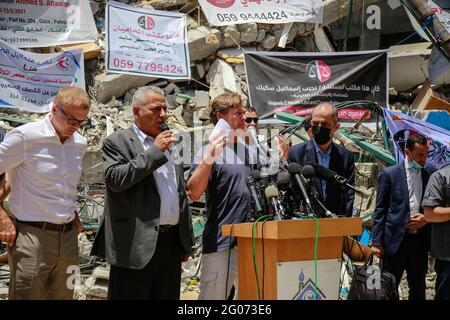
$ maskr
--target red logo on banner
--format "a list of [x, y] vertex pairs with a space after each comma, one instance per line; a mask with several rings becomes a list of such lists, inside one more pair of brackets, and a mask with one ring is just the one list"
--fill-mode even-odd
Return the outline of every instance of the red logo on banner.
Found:
[[143, 28], [143, 29], [150, 30], [154, 28], [155, 27], [155, 23], [154, 19], [150, 16], [142, 16], [138, 18], [138, 22], [139, 26]]
[[61, 70], [65, 70], [66, 69], [70, 66], [73, 61], [72, 57], [70, 55], [62, 54], [58, 59], [57, 65]]
[[209, 3], [216, 7], [221, 8], [228, 8], [232, 6], [235, 2], [235, 0], [207, 0]]
[[324, 62], [321, 60], [316, 60], [309, 62], [306, 68], [306, 73], [310, 78], [317, 79], [322, 83], [325, 82], [330, 79], [331, 75], [331, 70], [329, 66]]

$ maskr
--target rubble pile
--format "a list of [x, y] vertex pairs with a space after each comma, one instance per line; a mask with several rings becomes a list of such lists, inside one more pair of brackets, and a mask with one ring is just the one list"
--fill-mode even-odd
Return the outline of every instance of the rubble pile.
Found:
[[[79, 237], [79, 243], [82, 272], [81, 281], [76, 288], [76, 299], [106, 299], [109, 273], [107, 263], [88, 256], [101, 219], [104, 192], [92, 192], [86, 186], [90, 183], [103, 183], [101, 147], [105, 138], [116, 130], [129, 128], [133, 122], [132, 98], [137, 89], [144, 86], [155, 86], [164, 90], [167, 101], [169, 118], [167, 122], [172, 129], [186, 130], [210, 125], [209, 114], [209, 102], [223, 92], [237, 92], [247, 103], [248, 94], [243, 56], [244, 49], [267, 51], [297, 51], [310, 52], [319, 51], [314, 36], [314, 23], [293, 23], [288, 33], [286, 47], [278, 47], [285, 24], [267, 24], [249, 23], [219, 27], [210, 26], [196, 0], [116, 0], [123, 3], [134, 4], [141, 7], [182, 12], [187, 14], [187, 31], [192, 80], [171, 80], [123, 74], [114, 74], [105, 72], [105, 10], [106, 0], [89, 0], [99, 34], [96, 45], [100, 48], [100, 54], [85, 61], [85, 78], [92, 105], [87, 121], [80, 129], [80, 133], [87, 138], [88, 150], [85, 156], [81, 181], [85, 184], [80, 190], [80, 215], [87, 231]], [[424, 83], [423, 88], [413, 88], [408, 92], [399, 92], [394, 88], [389, 89], [391, 108], [428, 121], [434, 112], [428, 98], [431, 94], [446, 102], [450, 102], [450, 90], [444, 86], [434, 91]], [[379, 171], [384, 164], [380, 162], [356, 162], [356, 186], [365, 193], [364, 197], [356, 193], [354, 208], [363, 219], [366, 227], [370, 228], [372, 214], [375, 208], [377, 176]], [[186, 299], [195, 299], [199, 291], [201, 240], [205, 217], [200, 215], [193, 215], [194, 233], [196, 237], [195, 253], [182, 266], [181, 291]], [[33, 114], [11, 109], [0, 109], [0, 126], [8, 131], [19, 125], [43, 118], [46, 114]], [[383, 141], [375, 132], [359, 124], [354, 130], [361, 139], [383, 147]], [[0, 299], [7, 298], [7, 265], [0, 265]], [[355, 153], [365, 153], [345, 136], [339, 135], [337, 139]], [[434, 276], [431, 272], [427, 278], [427, 291], [434, 287]], [[407, 285], [404, 279], [401, 286], [403, 295], [407, 297]], [[327, 15], [323, 20], [331, 20]]]

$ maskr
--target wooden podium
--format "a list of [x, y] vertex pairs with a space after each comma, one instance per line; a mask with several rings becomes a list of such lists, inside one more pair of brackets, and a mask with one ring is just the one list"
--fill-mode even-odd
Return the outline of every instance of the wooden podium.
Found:
[[[316, 219], [306, 219], [304, 220], [290, 220], [258, 222], [255, 230], [257, 264], [258, 270], [258, 280], [260, 291], [260, 299], [278, 300], [278, 286], [277, 281], [278, 277], [277, 270], [281, 262], [302, 261], [314, 260], [314, 251], [316, 239]], [[241, 223], [243, 224], [226, 225], [222, 226], [222, 234], [228, 236], [236, 236], [238, 241], [238, 299], [243, 300], [258, 300], [258, 291], [254, 266], [254, 251], [252, 241], [252, 233], [253, 223]], [[318, 220], [318, 244], [316, 257], [318, 262], [327, 259], [340, 259], [342, 254], [344, 236], [353, 235], [360, 235], [362, 231], [362, 220], [358, 218], [323, 218]], [[263, 280], [263, 270], [264, 272], [264, 283]], [[340, 273], [340, 269], [335, 271]]]

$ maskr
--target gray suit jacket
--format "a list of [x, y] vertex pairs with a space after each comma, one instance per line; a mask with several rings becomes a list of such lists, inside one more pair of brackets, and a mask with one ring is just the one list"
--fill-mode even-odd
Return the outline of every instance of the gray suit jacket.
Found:
[[[133, 128], [118, 131], [107, 137], [103, 144], [103, 163], [106, 187], [104, 214], [104, 219], [94, 243], [91, 254], [106, 258], [109, 264], [125, 268], [142, 269], [151, 259], [155, 250], [158, 232], [154, 227], [159, 225], [160, 209], [160, 199], [153, 173], [159, 167], [168, 161], [163, 152], [154, 146], [145, 151]], [[185, 254], [191, 254], [194, 240], [182, 165], [175, 165], [178, 186], [180, 210], [179, 231], [179, 237]]]

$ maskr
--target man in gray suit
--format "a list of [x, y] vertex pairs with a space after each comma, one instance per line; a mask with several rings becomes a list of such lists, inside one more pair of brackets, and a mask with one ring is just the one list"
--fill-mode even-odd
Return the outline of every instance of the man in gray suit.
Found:
[[132, 102], [135, 122], [131, 128], [115, 132], [103, 142], [103, 160], [106, 188], [104, 215], [104, 230], [100, 230], [92, 253], [99, 255], [103, 245], [106, 259], [111, 266], [108, 299], [179, 299], [181, 276], [181, 261], [191, 254], [193, 240], [192, 227], [184, 179], [182, 165], [174, 163], [170, 148], [175, 141], [171, 131], [161, 131], [161, 125], [167, 118], [167, 108], [163, 90], [155, 87], [145, 87], [137, 89]]

